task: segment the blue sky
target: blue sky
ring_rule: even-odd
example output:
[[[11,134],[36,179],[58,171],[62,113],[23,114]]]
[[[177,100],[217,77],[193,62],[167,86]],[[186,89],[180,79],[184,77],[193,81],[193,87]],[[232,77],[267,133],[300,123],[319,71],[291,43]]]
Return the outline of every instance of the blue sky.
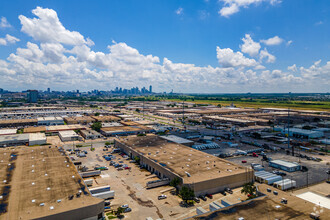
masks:
[[[107,90],[119,86],[124,87],[153,85],[156,91],[201,92],[329,92],[330,58],[330,2],[326,0],[195,0],[160,1],[150,0],[113,1],[109,0],[99,1],[68,1],[56,0],[52,1],[4,0],[0,2],[0,78],[0,89],[20,90],[32,88],[43,89],[47,88],[68,90],[75,89],[85,90],[94,89]],[[57,29],[64,31],[49,33],[46,28]],[[57,23],[49,23],[54,17]],[[87,43],[88,38],[94,43]],[[37,19],[36,23],[29,25]]]

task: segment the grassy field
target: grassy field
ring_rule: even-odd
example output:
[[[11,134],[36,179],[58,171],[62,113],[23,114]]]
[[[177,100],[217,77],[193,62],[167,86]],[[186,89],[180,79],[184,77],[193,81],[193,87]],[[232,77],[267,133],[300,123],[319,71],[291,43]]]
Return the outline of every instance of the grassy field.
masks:
[[[254,102],[246,101],[242,100],[238,101],[229,101],[207,100],[200,100],[186,99],[187,102],[192,102],[196,104],[209,104],[216,105],[220,104],[223,108],[223,106],[228,106],[232,103],[237,107],[242,107],[263,108],[285,108],[296,109],[305,110],[326,111],[330,111],[330,102],[326,101],[289,101],[291,102],[283,101],[284,102],[278,101],[268,102],[264,100],[257,100]],[[182,102],[182,100],[178,99],[167,99],[167,101],[175,101]]]

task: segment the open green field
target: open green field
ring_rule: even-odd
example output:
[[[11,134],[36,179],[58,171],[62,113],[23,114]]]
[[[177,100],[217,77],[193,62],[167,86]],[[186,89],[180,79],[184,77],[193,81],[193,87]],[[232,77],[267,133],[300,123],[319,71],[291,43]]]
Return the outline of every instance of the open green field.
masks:
[[[192,102],[196,104],[209,104],[216,105],[220,104],[223,108],[223,106],[228,106],[232,103],[237,107],[242,107],[263,108],[285,108],[296,109],[305,110],[326,111],[330,111],[330,102],[328,101],[278,101],[256,100],[252,101],[254,102],[241,100],[237,101],[229,101],[207,100],[201,100],[187,99],[184,101],[188,102]],[[173,101],[182,102],[182,100],[178,99],[165,99],[168,101]]]

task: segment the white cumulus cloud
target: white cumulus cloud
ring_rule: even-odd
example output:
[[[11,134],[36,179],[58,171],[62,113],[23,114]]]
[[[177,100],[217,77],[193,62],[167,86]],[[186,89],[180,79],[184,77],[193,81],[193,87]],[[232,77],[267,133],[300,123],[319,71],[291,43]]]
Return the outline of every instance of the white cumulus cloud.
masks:
[[[178,15],[182,15],[183,13],[183,9],[184,8],[180,7],[174,12]]]
[[[264,49],[260,51],[260,60],[262,60],[266,58],[266,62],[269,63],[274,63],[276,61],[276,57],[268,52],[266,48],[264,48]]]
[[[250,56],[254,56],[254,57],[258,55],[261,47],[259,43],[254,41],[253,40],[249,34],[246,34],[245,37],[246,38],[242,38],[243,44],[241,45],[240,46],[242,52],[245,53],[249,54]]]
[[[293,66],[288,66],[288,68],[287,68],[289,71],[296,72],[298,71],[297,68],[296,64],[291,65]]]
[[[223,6],[219,11],[218,13],[222,16],[227,18],[232,15],[238,12],[239,12],[240,8],[248,8],[251,4],[257,5],[263,2],[267,2],[272,5],[274,5],[281,2],[280,0],[218,0],[222,2],[223,2]]]
[[[39,41],[43,43],[61,43],[69,45],[78,45],[87,44],[87,43],[91,44],[91,42],[84,39],[84,37],[78,32],[74,31],[70,31],[65,28],[59,20],[56,11],[46,8],[37,7],[36,9],[32,10],[32,13],[38,17],[34,18],[28,18],[23,15],[19,15],[19,19],[22,25],[21,31],[29,35],[35,40]]]
[[[217,47],[217,55],[218,61],[222,66],[226,68],[229,67],[251,67],[259,65],[257,61],[253,59],[247,58],[240,52],[234,52],[232,49],[228,48],[221,49],[220,47]]]
[[[277,36],[274,36],[274,37],[264,40],[259,41],[269,46],[278,45],[280,45],[284,40],[281,38]]]
[[[7,28],[11,27],[10,23],[7,21],[6,17],[1,17],[0,22],[0,28]]]
[[[20,41],[19,39],[15,37],[8,34],[5,34],[7,35],[3,38],[0,38],[0,45],[4,45],[13,44]]]

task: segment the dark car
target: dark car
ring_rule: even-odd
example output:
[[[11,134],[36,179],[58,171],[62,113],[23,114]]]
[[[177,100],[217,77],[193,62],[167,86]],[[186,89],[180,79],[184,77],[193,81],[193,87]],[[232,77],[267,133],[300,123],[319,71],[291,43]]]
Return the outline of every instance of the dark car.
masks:
[[[211,198],[212,200],[213,196],[212,194],[206,194],[206,198],[207,196],[210,200]]]
[[[230,188],[226,188],[225,191],[231,194],[233,194],[233,192]]]
[[[200,203],[200,199],[196,197],[194,199],[195,202]]]
[[[301,169],[302,172],[307,172],[308,170],[309,169],[305,166],[302,166]]]
[[[204,201],[207,201],[207,198],[204,196],[200,196],[198,197]]]
[[[224,191],[220,192],[222,195],[226,196],[226,193],[227,192]]]

